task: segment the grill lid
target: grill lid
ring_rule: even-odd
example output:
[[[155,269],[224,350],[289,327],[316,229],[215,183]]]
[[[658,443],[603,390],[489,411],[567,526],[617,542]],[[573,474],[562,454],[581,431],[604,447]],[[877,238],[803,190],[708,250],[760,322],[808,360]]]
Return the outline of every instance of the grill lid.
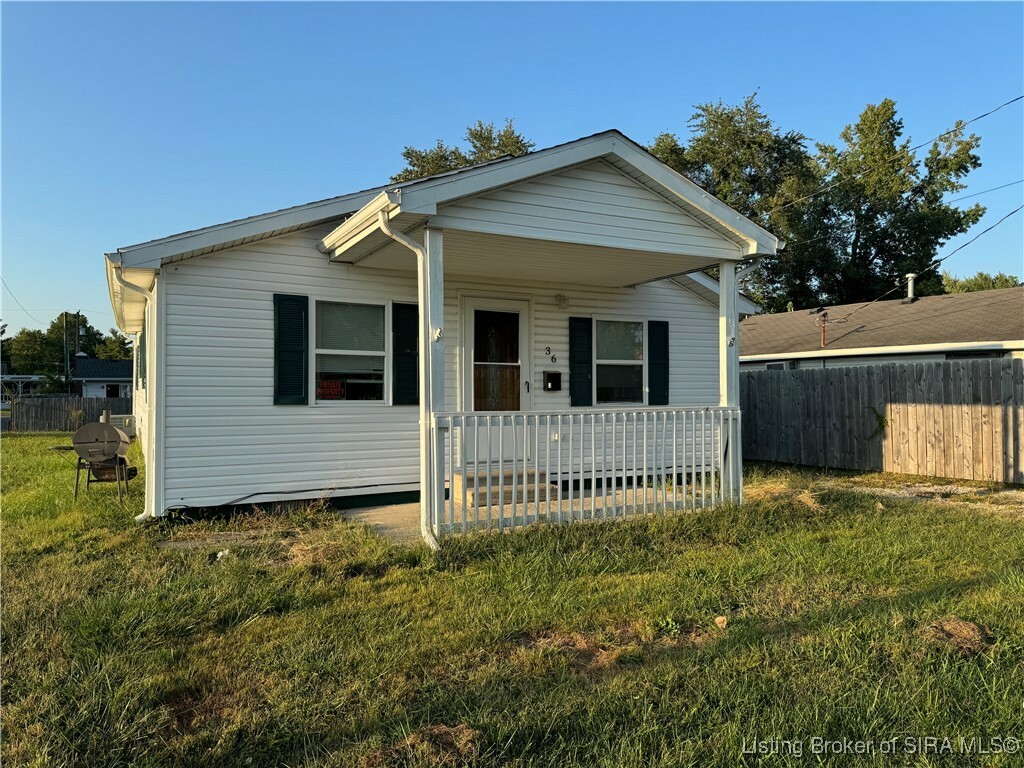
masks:
[[[72,444],[77,454],[82,458],[88,461],[107,461],[126,454],[129,444],[129,440],[125,433],[111,425],[97,422],[84,425],[75,434],[72,440]]]

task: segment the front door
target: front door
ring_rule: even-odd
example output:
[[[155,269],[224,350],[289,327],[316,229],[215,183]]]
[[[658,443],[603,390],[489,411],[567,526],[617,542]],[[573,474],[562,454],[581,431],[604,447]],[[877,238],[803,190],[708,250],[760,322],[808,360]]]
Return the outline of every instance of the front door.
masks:
[[[494,413],[488,441],[485,428],[479,430],[479,451],[473,434],[467,434],[467,459],[485,461],[488,449],[493,463],[500,456],[509,461],[514,454],[522,459],[524,445],[529,446],[522,419],[504,419],[500,428],[497,414],[529,410],[531,383],[530,352],[530,305],[528,301],[499,299],[467,298],[464,307],[465,332],[463,358],[465,365],[463,387],[465,409],[481,413]]]

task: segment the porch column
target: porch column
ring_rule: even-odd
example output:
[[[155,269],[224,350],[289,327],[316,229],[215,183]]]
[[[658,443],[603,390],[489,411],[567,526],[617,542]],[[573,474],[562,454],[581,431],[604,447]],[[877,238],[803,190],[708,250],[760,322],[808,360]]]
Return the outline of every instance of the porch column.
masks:
[[[739,351],[738,328],[738,288],[736,276],[735,262],[722,260],[719,264],[719,397],[721,407],[737,408],[739,404]],[[722,469],[723,495],[730,501],[738,502],[742,501],[742,462],[740,426],[737,418],[726,415],[723,419],[723,436],[728,438],[727,455],[722,457]]]
[[[421,527],[434,530],[444,505],[444,458],[437,449],[437,445],[443,446],[443,442],[435,442],[432,426],[433,414],[445,410],[444,373],[443,305],[444,286],[443,275],[443,235],[441,230],[427,228],[424,232],[424,256],[418,263],[418,296],[420,335],[419,340],[420,448]]]

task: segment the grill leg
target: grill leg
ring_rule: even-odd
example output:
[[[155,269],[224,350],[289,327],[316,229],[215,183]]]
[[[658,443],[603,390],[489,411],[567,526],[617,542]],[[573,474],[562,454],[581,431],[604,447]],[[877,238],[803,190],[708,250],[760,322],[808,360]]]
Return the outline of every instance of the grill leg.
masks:
[[[74,499],[76,502],[79,490],[80,473],[82,465],[81,459],[79,457],[76,469],[75,487],[74,494]]]

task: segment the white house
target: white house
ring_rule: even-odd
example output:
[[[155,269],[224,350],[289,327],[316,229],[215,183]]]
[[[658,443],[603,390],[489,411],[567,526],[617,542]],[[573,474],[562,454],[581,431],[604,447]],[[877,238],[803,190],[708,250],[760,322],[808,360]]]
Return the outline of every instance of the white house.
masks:
[[[133,360],[111,360],[91,358],[84,353],[78,353],[73,360],[74,364],[72,380],[77,391],[80,391],[82,397],[109,398],[130,397],[132,393],[133,371]]]
[[[661,507],[737,500],[742,490],[738,403],[737,272],[744,263],[779,248],[777,239],[663,164],[616,130],[557,146],[403,184],[376,188],[121,248],[105,256],[111,302],[119,329],[137,336],[135,411],[148,465],[145,517],[178,508],[421,490],[422,529],[428,541],[467,524],[611,514],[657,499]],[[711,266],[720,269],[722,290],[711,281],[690,276]]]

